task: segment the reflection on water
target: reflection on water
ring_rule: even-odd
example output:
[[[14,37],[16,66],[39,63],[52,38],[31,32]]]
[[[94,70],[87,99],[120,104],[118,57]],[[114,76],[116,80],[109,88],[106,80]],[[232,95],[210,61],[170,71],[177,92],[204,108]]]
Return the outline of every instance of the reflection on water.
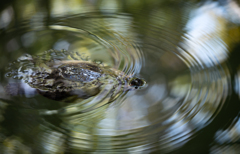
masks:
[[[90,0],[82,1],[52,1],[39,2],[31,1],[14,1],[4,4],[0,16],[0,67],[1,71],[0,93],[0,153],[138,153],[238,153],[240,136],[239,125],[240,98],[239,77],[239,32],[240,7],[238,3],[232,0],[227,1],[201,2],[187,1],[183,3],[176,1],[94,1]],[[139,79],[147,80],[143,88],[135,90],[135,85],[141,85],[145,82]],[[68,92],[67,99],[63,99],[63,93]],[[84,66],[78,62],[87,62]]]

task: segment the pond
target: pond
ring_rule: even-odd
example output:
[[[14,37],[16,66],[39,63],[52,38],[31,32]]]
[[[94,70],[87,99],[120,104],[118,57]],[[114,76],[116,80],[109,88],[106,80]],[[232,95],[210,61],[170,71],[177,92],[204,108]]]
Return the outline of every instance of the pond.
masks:
[[[80,1],[48,0],[37,1],[31,0],[12,0],[0,2],[0,153],[7,154],[13,153],[36,154],[40,153],[55,154],[102,153],[106,154],[119,153],[139,154],[152,153],[190,154],[195,153],[238,153],[240,137],[240,60],[240,1],[228,0],[205,1],[191,0],[183,1],[173,0],[152,0],[148,1],[126,0],[119,1],[115,0],[84,0]]]

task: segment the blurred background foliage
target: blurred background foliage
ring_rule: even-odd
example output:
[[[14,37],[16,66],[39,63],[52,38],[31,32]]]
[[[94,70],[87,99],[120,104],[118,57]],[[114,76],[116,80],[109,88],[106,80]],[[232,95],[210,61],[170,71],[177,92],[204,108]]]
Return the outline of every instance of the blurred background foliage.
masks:
[[[87,39],[80,45],[73,40],[78,37],[72,35],[78,28],[93,32],[112,43],[121,39],[140,43],[141,50],[144,50],[145,63],[142,73],[148,81],[168,82],[158,73],[167,74],[170,85],[166,89],[153,86],[158,82],[149,83],[150,91],[139,92],[140,97],[144,94],[144,98],[133,97],[126,103],[137,102],[147,109],[147,114],[142,110],[135,111],[134,105],[125,105],[117,117],[117,108],[108,114],[109,127],[121,129],[141,127],[143,134],[133,132],[129,135],[109,138],[97,136],[100,121],[104,119],[105,109],[99,110],[99,114],[95,115],[81,121],[81,125],[74,119],[62,119],[58,117],[48,117],[46,121],[30,110],[18,110],[18,108],[33,107],[56,109],[57,105],[40,104],[34,99],[13,100],[16,102],[22,102],[7,106],[5,102],[0,102],[1,123],[0,132],[1,152],[8,154],[13,153],[68,153],[67,148],[71,147],[73,153],[96,152],[105,153],[104,148],[108,149],[115,148],[121,153],[142,153],[143,145],[150,143],[147,147],[147,151],[167,153],[176,148],[175,153],[223,153],[227,151],[238,152],[240,136],[239,125],[239,75],[239,66],[240,16],[239,1],[231,1],[217,0],[213,1],[189,0],[70,0],[0,0],[0,81],[5,81],[4,69],[9,62],[16,59],[23,54],[27,53],[32,55],[41,53],[46,50],[54,48],[59,49],[63,48],[84,51],[89,51],[83,45],[94,44],[91,39]],[[178,50],[181,54],[186,53],[178,48],[180,44],[195,58],[202,62],[204,66],[200,74],[204,76],[204,71],[210,69],[215,72],[215,60],[221,64],[216,66],[224,71],[215,73],[222,75],[220,79],[214,76],[211,80],[216,80],[210,83],[206,81],[199,82],[199,86],[206,85],[210,87],[207,96],[198,100],[205,100],[201,115],[193,111],[193,115],[186,113],[188,117],[168,130],[163,132],[158,131],[168,126],[161,127],[161,124],[154,123],[157,118],[167,116],[160,111],[166,106],[170,109],[174,104],[177,108],[178,103],[173,103],[184,99],[190,86],[190,75],[186,73],[179,77],[176,77],[178,73],[187,72],[188,66],[175,54]],[[70,29],[70,31],[59,32],[53,31],[51,26],[57,23],[63,26],[74,25],[76,29]],[[155,91],[170,90],[171,98],[164,99],[162,104],[157,101],[158,97],[163,97],[168,94],[159,94]],[[113,60],[105,52],[95,53],[95,57]],[[231,102],[222,106],[214,102],[220,97]],[[191,136],[181,133],[175,136],[175,132],[189,132],[199,130],[199,134]],[[224,86],[217,87],[219,82],[223,84],[233,82],[226,90]],[[154,131],[144,128],[149,123],[154,125]],[[178,117],[185,115],[185,108],[180,108]],[[141,138],[140,143],[135,143],[136,136],[147,135]],[[186,106],[201,106],[201,101],[192,105],[190,101]],[[165,143],[166,135],[174,136],[169,142]],[[198,93],[189,93],[189,98],[194,98]],[[127,112],[132,112],[133,122],[129,118]],[[219,114],[214,112],[222,107],[224,110]],[[43,102],[48,102],[48,99],[36,97]],[[125,143],[120,139],[131,138]],[[139,103],[150,100],[153,104],[147,103]],[[119,119],[121,126],[115,126],[118,120]],[[118,40],[111,40],[114,36],[118,36]],[[61,125],[67,130],[56,128]],[[174,113],[167,109],[167,115]],[[127,149],[128,143],[134,147]],[[2,86],[0,86],[0,92],[4,92]],[[69,123],[74,123],[74,126],[68,126]],[[104,142],[112,144],[104,146]],[[103,50],[96,47],[96,51]],[[120,118],[128,120],[122,122]],[[99,17],[105,17],[110,19],[103,19]],[[212,120],[215,114],[217,118]],[[92,125],[91,129],[86,125]],[[162,136],[163,140],[159,141]],[[230,92],[224,95],[229,90]]]

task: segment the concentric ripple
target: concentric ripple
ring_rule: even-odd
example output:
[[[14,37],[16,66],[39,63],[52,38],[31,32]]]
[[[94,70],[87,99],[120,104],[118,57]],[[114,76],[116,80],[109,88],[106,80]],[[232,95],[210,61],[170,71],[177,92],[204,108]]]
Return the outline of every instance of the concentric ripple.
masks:
[[[38,95],[28,96],[26,91],[21,95],[7,98],[16,103],[16,98],[20,98],[22,106],[19,110],[29,109],[33,113],[39,117],[39,124],[34,124],[39,136],[34,140],[41,151],[50,152],[69,151],[73,153],[93,152],[98,153],[130,153],[159,151],[163,153],[170,153],[185,146],[203,129],[209,126],[217,118],[228,101],[232,88],[231,77],[227,60],[229,55],[224,38],[228,31],[224,27],[215,28],[218,22],[228,21],[216,12],[217,7],[209,5],[191,11],[181,12],[182,18],[177,15],[173,15],[174,8],[160,11],[152,11],[149,16],[139,12],[135,18],[129,13],[114,13],[110,11],[80,14],[64,17],[53,18],[47,22],[46,27],[35,27],[33,23],[27,21],[19,28],[22,47],[13,50],[22,54],[29,53],[7,66],[6,75],[14,78],[5,78],[5,83],[10,83],[19,79],[32,87],[18,87],[19,90],[34,87],[30,83],[32,72],[46,72],[39,80],[47,74],[48,63],[58,64],[63,61],[83,61],[92,63],[98,66],[116,70],[120,76],[115,76],[117,80],[122,77],[137,77],[145,79],[147,83],[146,87],[139,90],[132,90],[123,92],[112,99],[111,83],[116,81],[111,77],[103,78],[102,82],[107,83],[100,93],[86,99],[82,99],[70,104],[59,101],[52,101]],[[17,42],[14,33],[17,29],[9,30],[8,46]],[[205,23],[201,22],[205,16],[214,19]],[[68,79],[74,80],[78,77],[67,76]],[[6,51],[12,52],[13,48],[6,47]],[[206,13],[198,13],[201,9]],[[185,19],[186,14],[192,15]],[[38,70],[45,67],[44,71]],[[35,105],[31,104],[34,99]],[[38,49],[34,48],[38,44]]]

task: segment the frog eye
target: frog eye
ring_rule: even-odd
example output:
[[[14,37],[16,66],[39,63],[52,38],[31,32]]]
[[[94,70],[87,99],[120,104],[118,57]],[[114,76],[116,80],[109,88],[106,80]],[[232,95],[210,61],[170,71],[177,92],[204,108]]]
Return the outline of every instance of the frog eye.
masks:
[[[131,86],[136,88],[134,89],[138,89],[138,87],[143,86],[145,82],[141,79],[137,78],[135,78],[133,79],[129,82],[130,87]]]

